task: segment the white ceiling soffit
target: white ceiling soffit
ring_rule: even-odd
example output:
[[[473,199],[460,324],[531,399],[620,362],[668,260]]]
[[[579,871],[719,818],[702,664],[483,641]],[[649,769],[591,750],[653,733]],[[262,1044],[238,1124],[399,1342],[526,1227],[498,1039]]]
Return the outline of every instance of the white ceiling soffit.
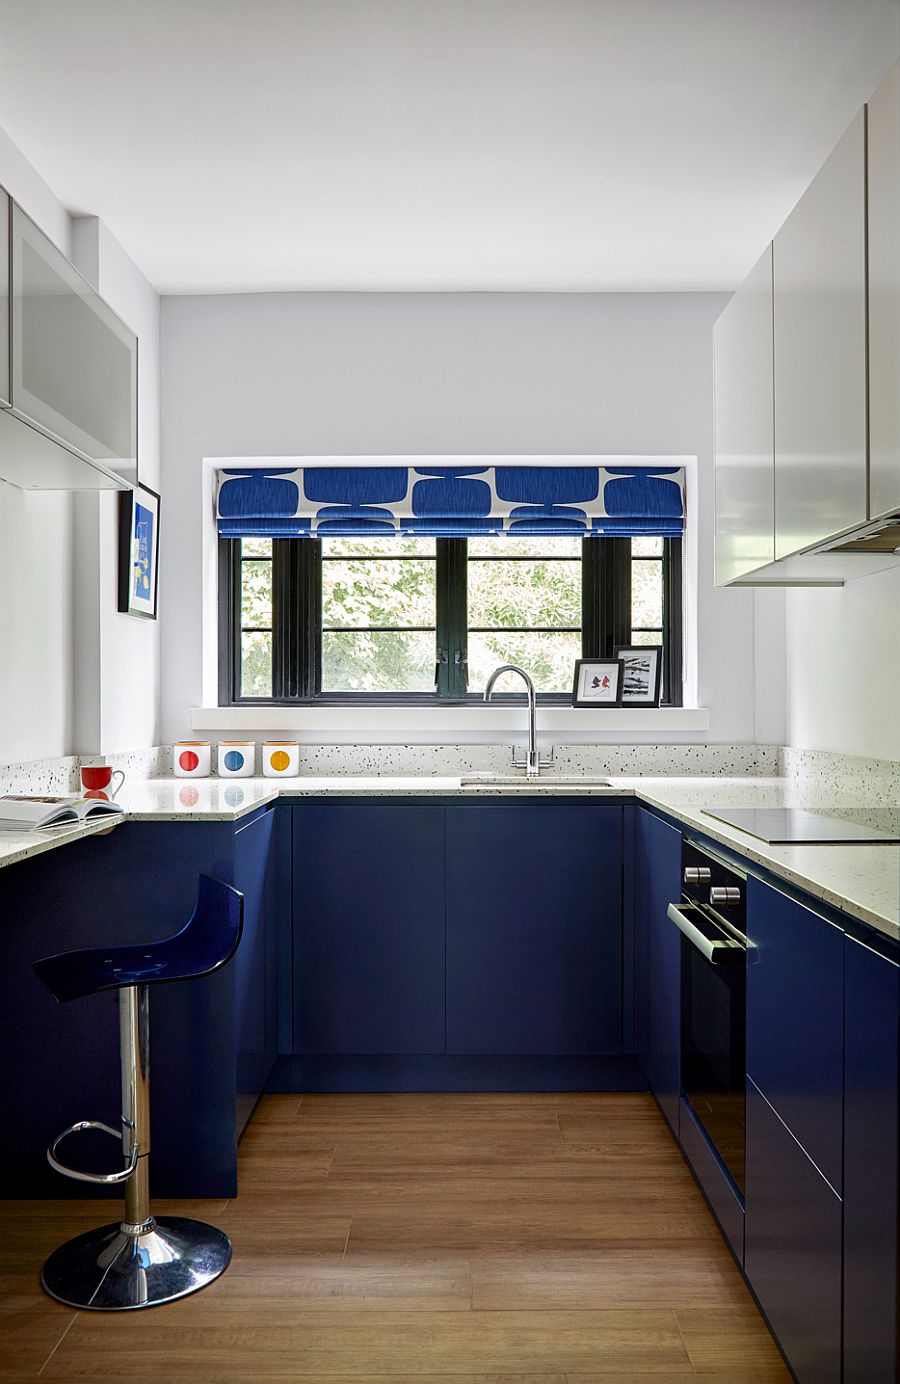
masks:
[[[76,0],[0,0],[0,123],[72,212],[100,215],[159,290],[170,293],[270,290],[674,290],[730,288],[739,282],[898,52],[898,0]]]

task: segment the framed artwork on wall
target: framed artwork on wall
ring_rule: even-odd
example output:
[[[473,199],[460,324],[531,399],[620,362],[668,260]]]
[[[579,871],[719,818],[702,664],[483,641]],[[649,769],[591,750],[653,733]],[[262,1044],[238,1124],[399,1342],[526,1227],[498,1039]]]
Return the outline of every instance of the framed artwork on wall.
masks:
[[[576,659],[573,693],[573,706],[617,706],[621,704],[624,664],[620,659]]]
[[[658,707],[660,701],[663,645],[633,645],[615,647],[614,656],[624,662],[622,705]]]
[[[121,492],[119,499],[118,612],[156,620],[157,609],[160,495],[144,486],[139,484],[134,489]]]

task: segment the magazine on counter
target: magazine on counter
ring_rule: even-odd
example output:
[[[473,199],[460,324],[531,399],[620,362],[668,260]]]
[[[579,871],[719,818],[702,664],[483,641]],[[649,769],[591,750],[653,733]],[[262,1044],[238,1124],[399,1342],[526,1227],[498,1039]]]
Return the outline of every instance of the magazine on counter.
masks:
[[[71,826],[81,822],[108,815],[123,815],[123,809],[113,802],[97,798],[76,798],[47,795],[22,795],[8,794],[0,796],[0,830],[20,830],[45,829],[60,826]]]

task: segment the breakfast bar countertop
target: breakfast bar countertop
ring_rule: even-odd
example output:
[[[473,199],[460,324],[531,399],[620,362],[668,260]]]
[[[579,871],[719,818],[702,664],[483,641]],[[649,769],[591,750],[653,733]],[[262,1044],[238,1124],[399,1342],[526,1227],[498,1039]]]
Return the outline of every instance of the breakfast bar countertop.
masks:
[[[272,801],[322,797],[500,797],[507,799],[542,797],[615,798],[634,797],[672,817],[681,825],[723,845],[762,868],[896,940],[900,940],[900,848],[895,845],[770,845],[703,813],[706,807],[800,807],[878,825],[892,805],[873,805],[859,796],[856,801],[833,800],[822,790],[803,789],[795,779],[767,777],[611,777],[608,785],[567,783],[495,784],[488,781],[463,784],[458,776],[350,776],[300,777],[287,780],[259,778],[198,780],[166,778],[129,781],[118,796],[128,821],[237,821]],[[4,832],[0,838],[0,868],[110,828],[108,819],[85,826],[42,832]]]

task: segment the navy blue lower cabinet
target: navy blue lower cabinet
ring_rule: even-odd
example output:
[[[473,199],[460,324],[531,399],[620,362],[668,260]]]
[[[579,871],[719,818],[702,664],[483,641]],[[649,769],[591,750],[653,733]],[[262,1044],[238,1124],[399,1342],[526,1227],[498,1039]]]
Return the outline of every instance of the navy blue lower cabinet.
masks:
[[[747,1072],[839,1194],[842,1186],[843,1064],[843,980],[844,932],[823,917],[751,875],[747,887],[747,929],[750,942],[747,979]]]
[[[0,1118],[4,1132],[0,1190],[6,1197],[96,1197],[102,1189],[62,1177],[48,1166],[45,1149],[53,1137],[75,1120],[98,1119],[116,1127],[121,1113],[117,1001],[112,991],[58,1006],[33,974],[32,963],[40,957],[75,948],[164,938],[185,924],[194,906],[200,872],[232,882],[235,845],[233,824],[221,822],[127,822],[105,836],[93,836],[0,871],[0,1048],[4,1055],[4,1079],[0,1086]],[[156,1197],[228,1197],[236,1194],[236,959],[209,977],[154,987],[150,999],[152,1159],[151,1188]],[[111,1140],[88,1136],[65,1151],[72,1163],[109,1171]]]
[[[637,1051],[644,1075],[674,1133],[678,1135],[680,1112],[680,1003],[681,933],[667,918],[667,906],[681,897],[681,833],[651,813],[636,808],[635,881],[635,1004]]]
[[[838,1384],[841,1379],[842,1202],[754,1085],[748,1082],[747,1125],[747,1172],[745,1229],[745,1272],[773,1331],[800,1384]],[[847,1384],[861,1384],[860,1376],[846,1375]]]
[[[844,1204],[844,1378],[847,1384],[877,1384],[897,1378],[900,1371],[898,1344],[898,1173],[900,1134],[898,1130],[898,1094],[900,1090],[900,965],[896,956],[891,958],[848,936],[845,940],[845,1129]]]
[[[271,808],[244,826],[238,823],[234,844],[234,884],[244,895],[243,936],[235,958],[235,1025],[237,1133],[242,1133],[275,1062],[277,1050],[276,983],[276,908],[275,809]]]
[[[446,918],[447,1008],[447,1054],[616,1055],[622,1052],[622,904],[623,808],[613,805],[518,802],[511,804],[477,802],[446,808],[447,909]]]
[[[312,802],[293,806],[294,1052],[298,1054],[438,1054],[444,1052],[444,810],[441,806]]]

